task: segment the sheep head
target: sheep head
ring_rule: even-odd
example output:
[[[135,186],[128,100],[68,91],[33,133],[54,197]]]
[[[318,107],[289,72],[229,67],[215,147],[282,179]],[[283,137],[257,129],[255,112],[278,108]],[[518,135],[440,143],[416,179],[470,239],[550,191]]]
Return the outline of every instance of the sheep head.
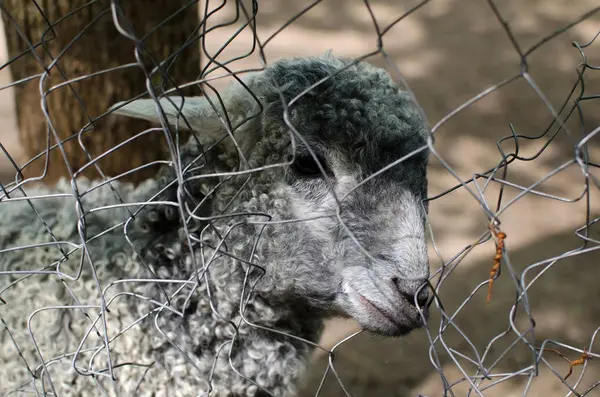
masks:
[[[166,97],[156,101],[147,99],[118,104],[113,107],[118,114],[179,126],[223,142],[233,157],[243,159],[240,169],[253,177],[245,188],[248,194],[239,196],[231,211],[266,212],[270,218],[255,217],[250,222],[264,234],[253,252],[267,271],[260,291],[284,302],[302,302],[323,316],[352,316],[366,329],[383,335],[399,336],[422,326],[427,315],[426,305],[429,271],[425,232],[427,207],[423,200],[426,196],[427,124],[421,112],[407,93],[399,89],[385,71],[370,64],[327,56],[282,60],[234,85],[218,97]]]

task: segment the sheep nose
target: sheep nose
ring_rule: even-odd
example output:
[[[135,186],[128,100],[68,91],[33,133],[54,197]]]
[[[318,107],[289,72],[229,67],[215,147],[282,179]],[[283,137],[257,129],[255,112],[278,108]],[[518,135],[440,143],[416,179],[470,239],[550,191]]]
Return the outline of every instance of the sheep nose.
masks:
[[[392,277],[392,283],[395,288],[410,304],[415,305],[415,296],[418,307],[423,308],[427,305],[427,301],[429,296],[429,290],[427,284],[429,279],[425,278],[419,279],[403,280],[397,277]]]

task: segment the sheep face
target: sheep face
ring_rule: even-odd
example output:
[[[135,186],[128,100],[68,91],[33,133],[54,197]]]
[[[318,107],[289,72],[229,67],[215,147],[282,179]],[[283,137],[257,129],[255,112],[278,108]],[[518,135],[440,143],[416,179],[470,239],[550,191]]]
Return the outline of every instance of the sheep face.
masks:
[[[269,224],[255,251],[267,272],[260,291],[290,302],[302,302],[319,314],[326,316],[340,315],[353,317],[366,329],[383,335],[394,336],[403,335],[421,326],[426,315],[427,283],[429,272],[425,232],[426,204],[427,126],[422,114],[405,92],[399,90],[386,72],[365,63],[352,64],[346,60],[328,55],[321,57],[281,60],[245,82],[248,88],[238,85],[222,95],[230,126],[240,126],[233,134],[237,142],[232,148],[241,151],[248,159],[247,168],[282,165],[255,172],[254,184],[246,187],[253,199],[238,203],[238,208],[270,213],[273,220],[294,221]],[[174,97],[160,102],[167,122],[184,126],[183,118],[198,133],[208,133],[220,138],[228,133],[211,105],[203,98],[186,98],[182,105],[181,98]],[[157,121],[160,116],[153,101],[140,100],[118,108],[117,113]]]
[[[339,313],[353,317],[366,329],[385,335],[403,335],[422,325],[426,315],[427,285],[429,270],[425,233],[426,208],[423,203],[427,191],[426,170],[426,123],[407,93],[399,91],[386,72],[363,63],[344,68],[350,62],[330,57],[281,61],[265,72],[263,84],[275,84],[288,104],[288,119],[284,118],[281,97],[267,97],[263,123],[264,132],[277,131],[280,140],[287,142],[295,137],[295,144],[280,144],[291,163],[286,169],[281,185],[289,197],[290,208],[287,217],[306,221],[287,225],[278,249],[264,254],[271,256],[272,273],[279,279],[278,285],[287,285],[295,295],[308,298],[316,306],[332,314]],[[270,142],[278,141],[271,136]]]
[[[271,253],[271,270],[284,286],[289,279],[289,289],[295,295],[310,299],[313,306],[321,308],[333,314],[341,313],[353,317],[366,329],[388,336],[403,335],[423,324],[419,306],[426,317],[427,283],[429,271],[425,233],[425,211],[421,203],[422,195],[402,183],[404,176],[400,171],[360,185],[364,179],[358,170],[325,163],[333,175],[329,184],[322,179],[300,175],[289,176],[294,180],[288,187],[293,219],[307,219],[282,233],[281,252]],[[290,175],[299,173],[291,167]]]

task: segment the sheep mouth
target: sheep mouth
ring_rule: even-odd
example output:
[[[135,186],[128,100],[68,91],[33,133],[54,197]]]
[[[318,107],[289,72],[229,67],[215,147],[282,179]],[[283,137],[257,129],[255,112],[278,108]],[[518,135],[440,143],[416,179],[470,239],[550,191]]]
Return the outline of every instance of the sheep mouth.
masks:
[[[365,310],[360,317],[356,319],[361,325],[365,329],[380,335],[392,337],[398,337],[407,335],[414,330],[424,327],[428,316],[428,311],[426,306],[421,311],[406,299],[394,305],[388,305],[368,299],[356,291],[358,296],[358,300]]]
[[[393,337],[398,337],[407,335],[413,331],[425,326],[428,318],[428,307],[418,308],[413,303],[402,297],[394,299],[386,299],[386,294],[381,291],[370,288],[366,289],[364,286],[356,287],[348,283],[338,298],[338,303],[346,314],[355,319],[363,329],[382,336]]]
[[[380,276],[375,272],[364,267],[354,266],[345,268],[342,272],[341,283],[335,301],[337,307],[342,310],[344,314],[355,319],[363,329],[379,335],[395,337],[403,336],[426,325],[428,317],[427,303],[401,292],[397,282],[391,282],[387,276]]]

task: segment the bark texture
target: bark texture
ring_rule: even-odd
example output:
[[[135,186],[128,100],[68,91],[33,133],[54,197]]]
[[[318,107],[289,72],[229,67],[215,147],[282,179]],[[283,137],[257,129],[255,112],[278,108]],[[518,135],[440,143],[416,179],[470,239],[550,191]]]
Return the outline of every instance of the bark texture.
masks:
[[[131,40],[120,33],[115,25],[109,0],[90,1],[86,0],[4,0],[2,8],[13,81],[28,79],[16,85],[15,94],[21,142],[28,160],[47,151],[48,144],[53,145],[57,143],[49,128],[53,128],[62,140],[75,137],[64,143],[68,167],[59,149],[51,150],[46,167],[46,154],[23,169],[25,177],[44,176],[43,181],[50,184],[61,176],[68,176],[90,162],[87,151],[107,176],[114,176],[155,160],[168,157],[165,135],[161,132],[153,132],[133,141],[113,152],[115,146],[151,126],[146,122],[110,116],[94,120],[117,101],[129,99],[146,91],[146,77],[141,67],[117,68],[136,61],[135,53],[136,43],[143,45],[145,52],[140,59],[149,73],[154,62],[159,62],[179,53],[168,67],[168,75],[176,85],[192,81],[198,77],[200,64],[198,41],[182,49],[199,24],[198,6],[187,0],[118,0],[119,19],[126,30],[133,32],[138,40]],[[128,176],[127,180],[139,181],[155,174],[157,167],[151,166]],[[158,72],[151,80],[159,92],[164,88],[172,88],[173,84]],[[99,179],[100,175],[94,166],[88,166],[80,174]],[[183,92],[188,95],[197,94],[192,87]],[[90,129],[81,130],[91,122]],[[48,117],[44,115],[43,107],[47,109]],[[105,151],[110,153],[98,159]],[[79,79],[95,73],[92,77]]]

